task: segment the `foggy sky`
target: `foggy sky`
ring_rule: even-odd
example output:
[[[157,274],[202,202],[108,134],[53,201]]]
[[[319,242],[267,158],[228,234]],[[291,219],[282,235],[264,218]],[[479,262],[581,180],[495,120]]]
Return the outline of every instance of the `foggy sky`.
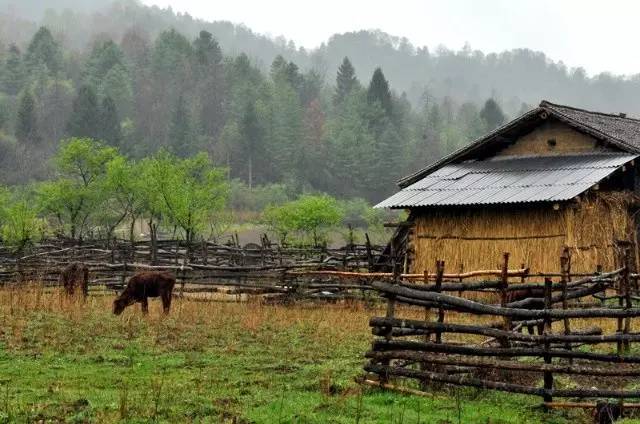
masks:
[[[523,47],[545,52],[554,62],[561,60],[569,67],[583,67],[590,74],[608,71],[618,74],[640,74],[640,49],[637,42],[640,38],[640,2],[632,0],[449,0],[445,1],[419,0],[324,0],[316,1],[292,0],[142,0],[146,5],[171,6],[174,11],[186,12],[195,17],[207,20],[226,20],[244,24],[256,32],[273,36],[281,35],[306,48],[316,47],[329,38],[332,34],[363,29],[380,29],[393,35],[406,37],[416,46],[428,46],[432,52],[441,44],[456,51],[468,43],[471,47],[488,53]]]

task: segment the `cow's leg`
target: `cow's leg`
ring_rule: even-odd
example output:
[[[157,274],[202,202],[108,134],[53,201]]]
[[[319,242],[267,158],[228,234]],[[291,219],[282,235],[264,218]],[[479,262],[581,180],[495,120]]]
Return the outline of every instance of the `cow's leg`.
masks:
[[[161,298],[162,298],[163,310],[165,314],[168,314],[170,310],[171,303],[172,297],[172,293],[169,291],[165,291],[164,293],[163,291]]]
[[[149,314],[148,313],[148,299],[145,295],[145,297],[143,297],[141,301],[141,305],[142,313],[145,315]]]

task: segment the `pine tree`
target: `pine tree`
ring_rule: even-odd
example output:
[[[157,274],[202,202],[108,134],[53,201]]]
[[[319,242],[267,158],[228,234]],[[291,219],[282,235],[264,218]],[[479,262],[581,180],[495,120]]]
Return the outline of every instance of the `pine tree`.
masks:
[[[367,94],[367,99],[370,105],[377,102],[382,106],[387,116],[391,116],[392,112],[392,98],[388,82],[385,78],[381,68],[376,68],[370,82]]]
[[[119,146],[122,140],[122,133],[116,105],[111,96],[103,98],[99,112],[99,128],[98,139],[103,141],[108,144],[116,147]]]
[[[338,70],[336,80],[336,91],[334,95],[334,104],[341,104],[348,95],[355,89],[359,88],[359,82],[355,74],[355,70],[348,58],[349,57],[344,57],[343,61]]]
[[[186,102],[183,96],[179,96],[173,114],[169,130],[169,141],[171,150],[176,156],[183,157],[189,156],[192,152],[194,134],[189,113]]]
[[[37,119],[35,107],[35,102],[32,94],[29,90],[25,90],[20,97],[15,132],[16,138],[25,145],[37,143],[40,139],[37,130]]]
[[[486,127],[486,131],[491,131],[502,125],[505,121],[506,118],[502,110],[497,102],[493,98],[489,98],[485,103],[481,111],[480,112],[480,116],[484,122]]]
[[[59,44],[56,42],[48,28],[42,26],[33,37],[28,47],[25,57],[25,62],[29,72],[41,66],[45,66],[49,72],[55,75],[62,69],[62,53]]]
[[[13,95],[17,95],[23,87],[24,81],[24,69],[22,61],[21,52],[15,44],[12,44],[9,49],[5,64],[4,71],[2,75],[2,89],[8,94]]]
[[[70,137],[81,137],[98,138],[100,135],[100,113],[96,91],[91,85],[83,85],[79,90],[78,94],[73,103],[72,112],[67,125],[67,132]]]
[[[256,162],[256,158],[260,157],[263,149],[261,144],[262,138],[262,134],[254,102],[248,102],[245,106],[240,123],[240,135],[243,142],[242,155],[247,158],[247,171],[246,180],[250,188],[252,188],[255,176],[254,175]]]
[[[196,59],[199,65],[206,67],[218,64],[223,60],[222,52],[218,43],[209,32],[203,30],[199,34],[199,36],[193,43]]]

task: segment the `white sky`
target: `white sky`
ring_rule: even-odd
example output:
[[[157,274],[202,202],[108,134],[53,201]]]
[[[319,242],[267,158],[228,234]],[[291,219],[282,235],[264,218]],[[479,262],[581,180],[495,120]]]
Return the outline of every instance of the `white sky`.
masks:
[[[398,0],[317,0],[313,1],[295,0],[142,0],[146,5],[172,6],[174,11],[186,12],[195,17],[207,20],[225,20],[244,24],[256,32],[273,36],[281,35],[307,48],[316,47],[329,38],[332,34],[363,29],[380,29],[393,35],[406,37],[416,46],[427,46],[433,52],[439,44],[458,50],[468,41],[472,48],[488,52],[524,47],[545,52],[553,61],[561,60],[570,67],[582,66],[591,74],[608,71],[618,74],[640,74],[640,1],[634,0]]]

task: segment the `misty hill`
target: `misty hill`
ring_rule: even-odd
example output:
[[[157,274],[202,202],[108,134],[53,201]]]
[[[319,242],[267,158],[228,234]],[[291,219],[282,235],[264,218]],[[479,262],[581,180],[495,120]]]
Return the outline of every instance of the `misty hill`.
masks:
[[[118,41],[130,27],[143,28],[153,38],[166,29],[173,27],[188,37],[193,39],[202,28],[212,33],[227,54],[234,55],[244,52],[265,71],[278,53],[294,62],[302,69],[314,69],[331,76],[345,55],[350,58],[361,80],[365,80],[377,66],[382,66],[395,92],[405,92],[412,103],[419,105],[425,94],[434,98],[450,97],[457,102],[471,101],[478,103],[489,97],[497,98],[508,113],[513,115],[519,111],[523,103],[535,104],[543,98],[593,109],[615,112],[624,111],[640,115],[640,77],[621,77],[603,74],[588,79],[583,69],[569,69],[561,62],[554,62],[542,53],[524,49],[488,54],[467,48],[457,51],[440,48],[436,50],[414,46],[406,39],[375,31],[362,31],[335,35],[318,49],[311,51],[296,47],[293,42],[282,38],[273,39],[253,32],[249,28],[223,21],[206,22],[184,14],[177,14],[170,10],[144,6],[134,0],[121,0],[114,2],[107,0],[48,0],[45,7],[40,0],[0,0],[0,38],[5,44],[14,40],[24,45],[40,24],[45,24],[71,48],[81,49],[98,38],[110,37]],[[8,18],[8,10],[12,10],[13,20]],[[47,14],[43,9],[51,9]],[[24,20],[15,19],[16,15]]]

